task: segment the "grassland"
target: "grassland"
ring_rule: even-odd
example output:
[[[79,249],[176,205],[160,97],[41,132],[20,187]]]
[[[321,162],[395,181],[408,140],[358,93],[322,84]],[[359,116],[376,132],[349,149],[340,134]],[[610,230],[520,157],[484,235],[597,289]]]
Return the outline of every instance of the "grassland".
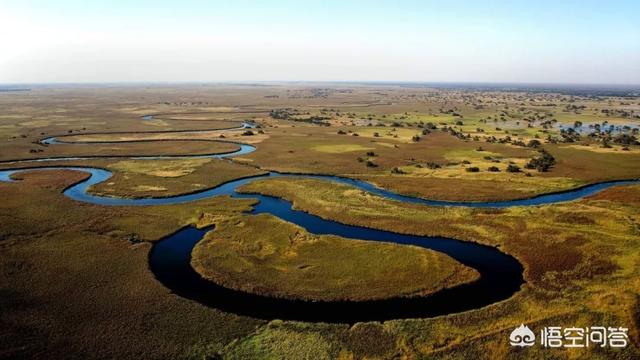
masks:
[[[640,153],[596,153],[569,145],[559,144],[545,144],[544,148],[554,155],[558,164],[549,171],[542,173],[524,168],[525,164],[536,154],[535,150],[525,147],[463,140],[440,131],[423,136],[419,142],[369,139],[362,136],[339,135],[334,128],[300,125],[294,127],[268,128],[269,140],[260,143],[259,150],[244,157],[250,163],[265,169],[297,173],[313,173],[332,174],[363,179],[398,192],[432,199],[451,200],[504,200],[528,197],[547,192],[566,190],[577,186],[600,181],[640,177],[640,169],[635,165],[640,159]],[[517,174],[505,171],[509,164],[516,164],[522,169]],[[479,167],[479,173],[470,173],[465,170],[470,167]],[[498,167],[498,172],[488,171],[491,166]],[[402,173],[393,173],[394,168],[400,169]]]
[[[0,318],[2,337],[0,358],[177,358],[220,350],[232,339],[252,333],[259,322],[208,309],[172,295],[155,280],[147,268],[148,241],[154,241],[184,225],[241,212],[247,208],[249,202],[219,198],[183,206],[119,208],[94,206],[75,202],[62,196],[61,189],[87,175],[69,171],[24,173],[21,183],[0,183],[0,193],[4,200],[0,206],[1,230],[0,283],[2,291]]]
[[[14,168],[60,166],[64,167],[77,166],[87,166],[107,169],[114,174],[106,181],[90,187],[89,192],[97,195],[133,198],[148,197],[163,197],[196,192],[211,188],[232,180],[266,173],[256,168],[224,160],[208,158],[194,159],[177,158],[173,159],[142,159],[120,158],[100,158],[87,160],[72,160],[49,162],[40,162],[10,163],[0,165],[0,168]],[[23,177],[20,173],[14,177]]]
[[[101,195],[127,197],[163,197],[199,191],[210,188],[235,179],[266,173],[255,168],[236,164],[225,160],[209,159],[180,159],[178,160],[123,160],[104,164],[105,168],[113,171],[114,175],[106,182],[91,187],[90,192]]]
[[[263,140],[267,137],[262,134],[255,134],[251,137],[243,136],[243,131],[238,129],[232,131],[216,130],[212,130],[193,132],[175,132],[153,133],[134,132],[128,133],[102,134],[86,134],[66,136],[62,139],[66,142],[72,143],[76,142],[83,143],[93,143],[106,142],[121,143],[159,141],[198,141],[217,140],[216,144],[225,144],[219,141],[240,141],[244,143],[255,143]],[[241,125],[237,123],[233,123],[234,128]]]
[[[36,144],[29,144],[25,146],[19,145],[8,149],[12,149],[2,153],[5,162],[9,162],[15,160],[64,157],[82,157],[86,156],[95,157],[101,157],[110,156],[115,157],[144,156],[169,155],[201,155],[232,152],[240,148],[235,144],[206,141],[177,141],[137,142],[133,142],[113,144],[87,145],[85,144],[66,144],[51,146]]]
[[[379,299],[400,296],[424,296],[442,289],[477,279],[479,273],[442,254],[422,248],[345,239],[334,236],[317,236],[309,234],[301,228],[266,214],[233,219],[217,223],[216,231],[210,233],[194,248],[192,263],[195,269],[206,278],[227,287],[268,296],[312,300],[358,300]]]
[[[449,355],[463,352],[467,356],[478,356],[489,349],[509,354],[508,344],[489,340],[515,323],[587,323],[591,321],[606,321],[630,324],[634,339],[638,341],[638,322],[636,317],[640,288],[637,265],[640,260],[640,212],[638,208],[640,197],[640,186],[630,186],[611,189],[588,199],[560,205],[494,210],[450,208],[436,208],[407,204],[383,199],[346,186],[308,179],[288,180],[285,188],[282,183],[283,179],[267,179],[244,186],[242,191],[257,192],[277,196],[293,201],[296,208],[326,218],[350,224],[423,235],[443,235],[496,246],[520,259],[525,267],[526,287],[518,295],[500,304],[479,311],[469,320],[462,314],[447,317],[433,321],[403,322],[401,326],[431,326],[435,323],[445,324],[437,333],[463,333],[471,330],[475,335],[471,340],[462,337],[447,340],[441,345],[432,335],[426,336],[432,356],[442,352]],[[497,312],[501,313],[499,320],[490,317]],[[622,356],[615,353],[604,356]],[[570,354],[579,355],[579,350]]]
[[[195,252],[203,262],[202,273],[214,279],[219,264],[243,266],[247,271],[218,280],[234,286],[270,287],[271,293],[290,296],[379,297],[433,290],[446,284],[447,273],[465,274],[459,265],[418,249],[399,247],[387,252],[381,244],[312,236],[276,219],[246,215],[252,201],[222,197],[181,205],[149,207],[102,207],[75,202],[61,195],[63,189],[87,175],[70,171],[21,173],[18,183],[0,183],[0,358],[155,358],[231,358],[386,359],[390,358],[503,359],[531,358],[588,359],[632,359],[640,357],[640,185],[613,188],[586,199],[565,204],[496,210],[433,208],[384,200],[347,186],[310,180],[274,178],[254,183],[243,190],[281,196],[294,202],[296,208],[339,222],[413,234],[444,236],[496,246],[519,259],[525,267],[526,285],[510,299],[476,310],[434,318],[362,323],[350,325],[258,320],[205,307],[168,292],[147,269],[150,244],[188,224],[219,226]],[[96,166],[114,171],[112,179],[91,189],[96,194],[131,197],[166,196],[201,190],[232,179],[271,170],[333,174],[368,180],[387,189],[428,198],[455,200],[494,200],[520,198],[599,181],[640,177],[640,145],[615,143],[615,133],[564,141],[558,124],[595,124],[638,125],[640,98],[592,97],[550,93],[450,90],[387,86],[338,84],[329,88],[297,84],[265,86],[221,85],[35,89],[27,92],[0,94],[0,161],[57,156],[114,155],[126,157],[58,162],[0,164],[0,168],[60,165]],[[628,326],[630,342],[626,349],[513,349],[508,344],[509,333],[523,322],[536,330],[544,326]],[[125,158],[130,155],[199,154],[233,151],[238,146],[210,140],[253,142],[258,151],[229,161],[176,159],[145,161]],[[523,167],[538,151],[525,145],[536,137],[557,162],[545,173]],[[189,132],[237,125],[248,119],[260,125],[253,136],[216,131]],[[38,140],[56,134],[70,141],[117,141],[109,144],[39,145]],[[295,275],[300,264],[333,277],[331,283]],[[362,267],[347,287],[330,286],[356,264]],[[298,112],[293,119],[273,119],[268,113],[277,108]],[[356,287],[357,276],[371,285],[369,289]],[[509,164],[521,166],[521,173],[504,171]],[[313,116],[324,118],[322,126],[306,121]],[[209,245],[224,252],[224,258],[206,250]],[[375,272],[378,263],[397,272]],[[435,263],[447,265],[436,273],[429,272]],[[364,254],[389,255],[371,260]],[[145,114],[156,114],[153,120],[140,119]],[[263,221],[272,225],[259,232]],[[478,173],[465,170],[477,166]]]

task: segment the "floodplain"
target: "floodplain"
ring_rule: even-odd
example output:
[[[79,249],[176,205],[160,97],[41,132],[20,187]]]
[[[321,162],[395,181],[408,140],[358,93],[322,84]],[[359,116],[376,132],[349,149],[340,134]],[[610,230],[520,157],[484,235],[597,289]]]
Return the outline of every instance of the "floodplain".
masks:
[[[640,354],[640,183],[613,186],[573,201],[501,208],[475,207],[473,203],[507,201],[565,192],[608,181],[640,179],[640,97],[632,94],[590,94],[554,91],[453,88],[399,84],[277,84],[187,85],[64,88],[35,87],[29,91],[0,93],[0,171],[22,169],[0,182],[1,349],[3,358],[165,358],[508,358],[550,356],[540,347],[517,349],[509,345],[509,333],[518,326],[617,326],[629,328],[627,348],[589,348],[558,349],[554,358],[637,358]],[[479,272],[441,252],[404,244],[313,233],[272,213],[253,214],[260,204],[251,194],[291,203],[294,210],[340,224],[407,235],[452,239],[483,245],[517,260],[522,266],[522,285],[506,298],[478,308],[431,317],[351,322],[282,320],[227,312],[178,295],[159,282],[149,267],[149,255],[155,245],[186,226],[213,227],[193,249],[190,266],[207,281],[255,296],[322,302],[426,297],[478,281]],[[70,199],[64,192],[88,178],[87,173],[64,167],[104,169],[112,176],[87,188],[90,195],[126,199],[167,198],[199,193],[247,178],[232,192],[179,204],[107,206]],[[416,198],[472,203],[465,207],[423,205],[383,196],[349,181]],[[28,171],[40,167],[58,167],[54,170]]]

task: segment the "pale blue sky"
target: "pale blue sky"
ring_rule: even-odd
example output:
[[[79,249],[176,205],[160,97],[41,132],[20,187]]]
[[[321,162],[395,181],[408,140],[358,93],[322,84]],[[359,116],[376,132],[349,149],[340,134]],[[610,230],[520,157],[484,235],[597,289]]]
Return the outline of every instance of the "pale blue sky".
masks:
[[[273,80],[368,81],[434,81],[640,84],[640,1],[316,1],[312,2],[292,1],[65,1],[0,0],[0,82],[205,81],[269,81]]]

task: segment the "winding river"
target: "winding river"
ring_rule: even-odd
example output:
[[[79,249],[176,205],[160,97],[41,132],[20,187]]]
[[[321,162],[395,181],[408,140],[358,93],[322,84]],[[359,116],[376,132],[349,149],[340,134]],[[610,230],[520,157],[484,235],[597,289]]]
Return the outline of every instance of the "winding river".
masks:
[[[346,184],[388,199],[434,206],[501,207],[539,205],[575,200],[613,186],[640,182],[639,180],[615,181],[595,184],[563,192],[543,195],[527,199],[496,202],[453,202],[429,200],[406,196],[382,189],[364,181],[334,176],[320,175],[286,174],[276,172],[232,181],[200,192],[161,198],[141,198],[137,199],[105,197],[90,194],[87,188],[111,178],[112,173],[104,169],[89,167],[36,166],[27,168],[0,170],[0,181],[13,182],[11,175],[24,171],[42,171],[56,169],[68,169],[89,173],[90,177],[67,188],[63,194],[78,201],[107,206],[146,206],[184,203],[221,195],[259,200],[250,213],[254,214],[267,213],[300,226],[310,233],[333,235],[349,238],[417,246],[443,253],[481,273],[476,281],[441,290],[429,296],[403,297],[366,301],[307,301],[267,297],[225,288],[203,278],[190,265],[192,249],[211,228],[199,229],[191,226],[183,228],[154,244],[149,255],[149,265],[156,278],[175,294],[224,311],[257,318],[348,323],[406,318],[426,318],[480,308],[507,299],[519,290],[524,282],[522,265],[514,258],[493,247],[448,238],[407,235],[339,223],[293,209],[290,202],[269,196],[237,193],[236,189],[244,184],[268,177],[305,177]],[[231,153],[190,156],[177,156],[182,158],[207,157],[222,159],[249,153],[256,150],[254,146],[238,143],[239,149]],[[88,159],[93,157],[54,158],[20,161],[14,163]],[[52,145],[66,143],[54,137],[43,139],[45,143]],[[168,155],[131,157],[137,159],[176,158]],[[241,127],[227,130],[240,130],[253,125],[244,123]]]

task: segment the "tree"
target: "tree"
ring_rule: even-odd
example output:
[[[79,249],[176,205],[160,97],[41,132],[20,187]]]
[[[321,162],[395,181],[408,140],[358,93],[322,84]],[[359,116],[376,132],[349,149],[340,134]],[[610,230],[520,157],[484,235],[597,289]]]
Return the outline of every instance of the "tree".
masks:
[[[540,149],[538,156],[533,158],[527,163],[525,167],[529,169],[535,169],[539,172],[545,172],[549,170],[556,162],[555,158],[549,153],[545,149]]]

